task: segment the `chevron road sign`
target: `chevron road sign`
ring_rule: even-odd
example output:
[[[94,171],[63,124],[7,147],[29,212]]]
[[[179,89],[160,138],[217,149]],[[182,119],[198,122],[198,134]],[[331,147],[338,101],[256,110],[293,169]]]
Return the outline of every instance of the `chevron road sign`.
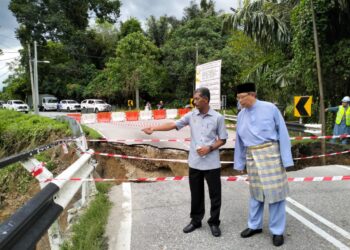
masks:
[[[294,99],[294,116],[297,117],[309,117],[311,116],[311,112],[312,96],[295,96]]]

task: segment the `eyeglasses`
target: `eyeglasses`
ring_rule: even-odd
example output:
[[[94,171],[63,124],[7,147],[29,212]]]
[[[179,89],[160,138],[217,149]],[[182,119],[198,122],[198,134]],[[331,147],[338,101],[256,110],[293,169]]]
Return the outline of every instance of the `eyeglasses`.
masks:
[[[238,101],[241,99],[243,99],[249,95],[250,94],[244,94],[246,95],[237,96],[236,99]]]

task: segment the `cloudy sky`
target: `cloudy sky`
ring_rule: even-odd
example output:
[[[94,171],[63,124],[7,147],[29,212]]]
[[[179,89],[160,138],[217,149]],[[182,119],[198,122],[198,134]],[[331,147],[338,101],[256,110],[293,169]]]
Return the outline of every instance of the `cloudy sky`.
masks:
[[[162,15],[174,16],[180,19],[183,15],[183,9],[188,6],[189,6],[190,0],[122,0],[121,15],[120,20],[124,21],[131,17],[134,17],[143,22],[147,18],[151,15],[158,17]],[[8,5],[11,0],[0,0],[0,48],[3,50],[4,54],[0,56],[0,92],[3,86],[2,83],[7,77],[10,72],[7,64],[11,62],[17,57],[19,56],[18,51],[21,47],[20,43],[15,37],[15,29],[19,26],[11,11],[8,10]],[[230,7],[237,8],[239,0],[215,0],[217,10],[222,10],[225,12],[231,12]],[[201,0],[197,0],[198,5]]]

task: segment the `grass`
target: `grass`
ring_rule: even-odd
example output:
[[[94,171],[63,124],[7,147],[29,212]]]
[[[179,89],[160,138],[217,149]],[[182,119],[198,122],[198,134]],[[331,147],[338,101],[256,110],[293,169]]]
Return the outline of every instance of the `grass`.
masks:
[[[108,244],[107,240],[104,235],[108,217],[109,211],[111,207],[111,203],[108,199],[108,195],[107,194],[111,184],[103,183],[96,183],[97,188],[99,192],[95,198],[91,203],[84,214],[80,218],[78,222],[73,227],[72,232],[72,236],[70,241],[65,241],[61,248],[63,250],[95,250],[106,249],[108,248]]]
[[[23,114],[19,112],[7,110],[0,110],[0,158],[8,156],[26,150],[51,142],[55,140],[70,136],[71,132],[68,123],[64,122],[59,122],[49,118],[28,114]]]
[[[103,138],[103,136],[95,130],[85,125],[81,125],[84,133],[85,133],[86,137],[88,137],[90,139],[98,139]]]

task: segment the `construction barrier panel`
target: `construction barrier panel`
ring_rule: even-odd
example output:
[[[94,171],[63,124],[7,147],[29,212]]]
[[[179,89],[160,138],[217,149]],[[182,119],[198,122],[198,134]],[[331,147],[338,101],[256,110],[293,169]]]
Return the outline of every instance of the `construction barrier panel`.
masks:
[[[81,121],[81,114],[79,113],[71,113],[67,114],[67,116],[72,118],[76,120],[76,121],[80,123]]]
[[[142,120],[151,120],[152,118],[152,111],[146,110],[144,111],[140,111],[140,114],[139,119]]]
[[[187,113],[191,111],[191,109],[185,108],[183,109],[178,109],[178,114],[181,118],[183,116]]]
[[[124,112],[112,112],[112,116],[111,118],[113,122],[119,122],[124,121],[126,120],[126,116]]]
[[[176,109],[167,109],[166,112],[166,118],[169,119],[174,119],[176,118],[178,114],[178,110]]]
[[[98,113],[97,114],[97,121],[100,123],[109,123],[111,120],[111,112],[100,112]]]
[[[84,124],[89,124],[96,123],[97,121],[97,119],[96,114],[82,114],[81,117],[81,123]]]
[[[139,115],[139,111],[128,111],[126,112],[125,113],[126,117],[126,121],[138,121]]]
[[[166,117],[166,110],[162,109],[160,110],[153,110],[153,116],[154,120],[165,119]]]

